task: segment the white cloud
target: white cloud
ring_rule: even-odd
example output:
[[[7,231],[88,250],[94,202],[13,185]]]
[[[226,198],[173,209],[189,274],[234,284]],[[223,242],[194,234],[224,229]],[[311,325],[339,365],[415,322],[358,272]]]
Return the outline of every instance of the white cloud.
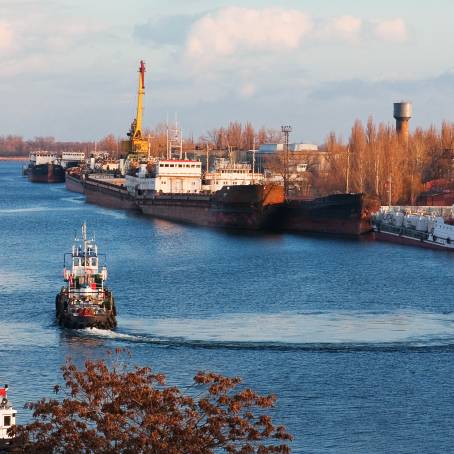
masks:
[[[344,39],[350,41],[356,41],[360,34],[362,26],[362,20],[356,17],[347,15],[343,15],[332,19],[326,24],[325,31],[327,35],[331,38],[339,38]]]
[[[301,11],[278,8],[253,9],[238,7],[227,7],[214,14],[208,14],[194,23],[189,33],[186,50],[189,57],[204,61],[209,61],[214,59],[252,51],[287,50],[299,48],[303,37],[309,33],[313,27],[312,22],[308,15]]]
[[[374,31],[375,36],[380,39],[385,41],[396,42],[401,42],[406,41],[408,36],[405,22],[399,18],[394,19],[384,20],[379,22],[375,24]]]
[[[13,34],[11,28],[7,23],[1,22],[0,23],[0,50],[7,50],[12,46],[13,40]]]

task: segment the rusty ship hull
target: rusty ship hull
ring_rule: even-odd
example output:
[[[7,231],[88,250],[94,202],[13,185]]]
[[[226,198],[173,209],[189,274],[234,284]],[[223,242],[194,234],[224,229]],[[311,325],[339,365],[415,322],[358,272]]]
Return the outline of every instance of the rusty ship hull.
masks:
[[[65,186],[69,191],[84,194],[85,190],[84,189],[84,181],[81,177],[81,173],[75,173],[73,170],[72,172],[68,172],[66,173],[65,182]]]
[[[146,194],[139,200],[138,204],[143,214],[153,217],[177,222],[204,226],[231,229],[257,230],[266,229],[274,224],[278,208],[283,200],[283,192],[280,186],[245,185],[235,186],[225,187],[211,195],[159,194]]]
[[[108,208],[130,210],[139,210],[135,198],[130,195],[125,187],[120,184],[116,184],[108,181],[104,181],[86,176],[84,183],[84,192],[86,196],[86,201],[95,204]]]
[[[48,163],[50,164],[40,164],[30,167],[27,175],[31,182],[44,183],[60,183],[65,181],[65,172],[62,166],[58,164]]]
[[[377,198],[360,193],[355,194],[332,194],[325,197],[318,198],[311,200],[288,200],[280,207],[279,222],[278,227],[284,231],[329,234],[352,236],[358,236],[372,231],[371,215],[380,208],[379,202]]]

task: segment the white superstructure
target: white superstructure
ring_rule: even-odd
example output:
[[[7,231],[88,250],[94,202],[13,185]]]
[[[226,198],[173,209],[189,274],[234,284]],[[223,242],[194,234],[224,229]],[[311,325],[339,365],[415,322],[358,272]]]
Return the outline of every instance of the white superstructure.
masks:
[[[161,193],[171,193],[175,194],[192,193],[200,193],[202,189],[202,165],[200,161],[183,159],[166,159],[159,160],[154,163],[141,165],[136,175],[127,175],[125,184],[130,194],[134,194],[138,191],[155,191]]]
[[[103,297],[104,289],[104,283],[107,279],[107,270],[106,266],[100,266],[98,248],[94,239],[87,239],[87,230],[85,222],[82,226],[82,235],[81,239],[75,238],[71,253],[65,254],[65,264],[63,272],[65,281],[68,282],[68,294],[74,297],[82,297],[89,296],[98,299]],[[66,267],[67,257],[70,262],[70,267]]]
[[[54,153],[49,152],[45,151],[37,151],[35,152],[30,153],[30,164],[33,165],[37,165],[55,163],[59,160],[56,154]]]
[[[63,151],[62,154],[61,161],[61,165],[65,168],[70,164],[75,165],[73,164],[79,165],[85,162],[85,153],[83,152],[69,151]]]
[[[219,191],[223,186],[246,185],[257,184],[263,182],[263,174],[254,172],[250,164],[246,163],[236,163],[224,158],[220,158],[215,161],[215,167],[214,171],[206,173],[203,189],[212,192]]]
[[[166,159],[147,164],[141,164],[135,175],[127,175],[125,185],[129,193],[133,195],[145,191],[153,191],[164,194],[195,194],[203,192],[215,192],[226,186],[249,185],[263,183],[263,174],[254,172],[250,164],[246,163],[236,163],[226,159],[222,158],[216,160],[214,170],[202,176],[202,161],[179,159]]]

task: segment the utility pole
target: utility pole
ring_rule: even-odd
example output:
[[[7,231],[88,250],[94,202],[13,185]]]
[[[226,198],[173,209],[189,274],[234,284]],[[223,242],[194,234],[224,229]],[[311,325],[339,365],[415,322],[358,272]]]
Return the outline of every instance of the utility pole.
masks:
[[[346,192],[348,195],[349,191],[349,182],[350,164],[350,146],[348,146],[347,149],[347,160],[346,179]]]
[[[391,174],[388,179],[388,206],[391,206],[392,200],[392,181]]]
[[[255,184],[255,151],[256,153],[255,146],[255,138],[254,136],[253,143],[253,149],[252,151],[253,155],[252,172],[252,184]]]
[[[288,125],[281,126],[281,130],[284,135],[284,140],[285,138],[284,145],[285,149],[284,150],[284,192],[286,198],[288,197],[289,187],[289,135],[292,130],[292,126]]]

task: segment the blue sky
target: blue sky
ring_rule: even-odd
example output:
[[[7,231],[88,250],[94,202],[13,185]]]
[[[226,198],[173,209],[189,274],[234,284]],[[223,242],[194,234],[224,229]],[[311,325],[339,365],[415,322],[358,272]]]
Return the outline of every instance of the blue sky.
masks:
[[[105,0],[0,0],[0,134],[14,133],[29,137],[51,135],[62,140],[94,140],[107,134],[124,135],[134,115],[138,61],[143,58],[147,65],[144,121],[147,126],[152,126],[177,113],[186,134],[200,135],[231,120],[251,121],[255,126],[278,127],[282,124],[293,124],[293,139],[321,143],[331,129],[345,137],[356,117],[366,121],[369,114],[379,121],[392,121],[392,103],[406,98],[414,103],[412,127],[439,124],[444,119],[452,121],[454,116],[454,30],[452,23],[454,4],[451,0],[352,1],[346,0],[241,1],[171,0],[166,2],[150,0],[109,1]]]

